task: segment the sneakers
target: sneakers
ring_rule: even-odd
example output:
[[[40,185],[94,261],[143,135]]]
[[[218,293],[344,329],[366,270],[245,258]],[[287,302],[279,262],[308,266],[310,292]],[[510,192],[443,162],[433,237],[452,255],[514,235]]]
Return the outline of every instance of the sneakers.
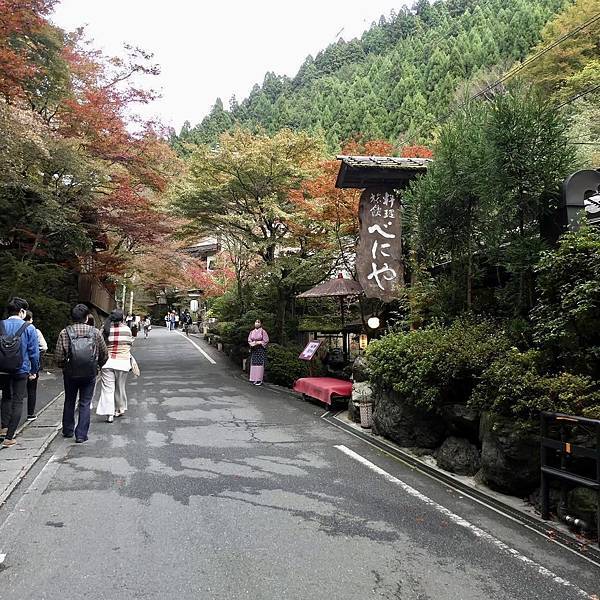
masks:
[[[27,421],[34,421],[38,418],[37,415],[30,415],[27,417]]]
[[[87,440],[83,438],[76,438],[75,442],[79,444],[82,443],[86,442]]]
[[[1,447],[4,448],[6,448],[14,446],[16,444],[16,440],[14,438],[12,439],[4,439],[4,440]]]
[[[106,422],[109,423],[113,423],[114,419],[114,416],[112,415],[110,415],[106,417]]]
[[[261,386],[263,382],[262,381],[258,381],[253,383],[255,384],[253,385],[257,386]]]

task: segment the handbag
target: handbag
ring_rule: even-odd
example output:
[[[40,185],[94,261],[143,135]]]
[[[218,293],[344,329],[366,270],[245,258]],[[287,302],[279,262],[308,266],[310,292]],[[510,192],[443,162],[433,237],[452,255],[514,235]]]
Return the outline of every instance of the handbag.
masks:
[[[131,370],[133,374],[135,377],[139,377],[141,373],[139,366],[137,362],[133,356],[131,356],[130,360],[131,366]]]

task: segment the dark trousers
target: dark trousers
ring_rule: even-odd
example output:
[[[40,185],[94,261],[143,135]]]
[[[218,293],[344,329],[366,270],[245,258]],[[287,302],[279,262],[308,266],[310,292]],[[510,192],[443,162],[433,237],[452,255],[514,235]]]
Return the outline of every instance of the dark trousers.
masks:
[[[0,408],[1,417],[0,417],[2,428],[7,428],[6,439],[13,439],[21,419],[23,405],[27,390],[27,386],[28,374],[8,374],[2,376],[2,400]]]
[[[37,389],[39,377],[39,372],[34,379],[27,379],[27,413],[28,417],[34,416],[36,407],[37,399]]]
[[[93,397],[95,388],[96,378],[74,379],[64,373],[64,383],[65,395],[62,424],[62,433],[66,436],[71,436],[75,434],[76,439],[87,440],[90,423],[90,407]],[[79,395],[79,406],[77,427],[75,427],[75,405]]]

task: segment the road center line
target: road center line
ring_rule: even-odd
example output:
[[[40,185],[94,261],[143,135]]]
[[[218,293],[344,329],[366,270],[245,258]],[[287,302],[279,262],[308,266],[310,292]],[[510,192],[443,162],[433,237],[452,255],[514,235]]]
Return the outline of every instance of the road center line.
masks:
[[[376,465],[357,453],[343,445],[336,445],[335,448],[383,477],[389,482],[399,486],[403,491],[431,507],[449,519],[455,524],[468,530],[477,537],[490,543],[505,553],[534,569],[542,576],[552,579],[555,583],[573,590],[581,597],[590,600],[595,598],[569,581],[563,578],[512,548],[500,540],[434,501],[417,490]]]
[[[181,336],[193,345],[211,364],[216,364],[216,361],[213,359],[201,348],[192,340],[188,337],[182,333],[178,331],[174,331]]]

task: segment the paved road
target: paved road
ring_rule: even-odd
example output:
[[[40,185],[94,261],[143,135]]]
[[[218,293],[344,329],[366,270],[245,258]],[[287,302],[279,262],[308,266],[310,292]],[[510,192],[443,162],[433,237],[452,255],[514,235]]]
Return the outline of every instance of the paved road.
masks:
[[[357,599],[374,598],[412,600],[522,599],[565,600],[589,597],[600,588],[600,571],[582,559],[428,479],[320,419],[324,409],[281,392],[250,386],[222,359],[203,347],[217,362],[213,365],[182,335],[156,329],[149,340],[136,341],[136,353],[143,376],[130,384],[130,412],[112,425],[93,421],[90,442],[78,446],[61,439],[51,446],[49,463],[20,486],[21,496],[0,511],[0,554],[7,554],[0,575],[1,598],[20,600],[95,599]]]

